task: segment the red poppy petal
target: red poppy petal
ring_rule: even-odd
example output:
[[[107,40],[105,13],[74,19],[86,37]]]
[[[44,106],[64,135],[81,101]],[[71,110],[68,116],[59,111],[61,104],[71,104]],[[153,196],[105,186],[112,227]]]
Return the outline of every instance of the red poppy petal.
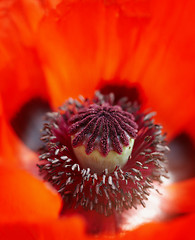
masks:
[[[190,0],[188,1],[172,1],[171,5],[169,1],[163,1],[163,3],[156,1],[152,1],[152,11],[154,12],[155,16],[149,27],[142,37],[141,45],[142,47],[136,53],[137,57],[137,61],[140,65],[135,62],[135,66],[142,66],[142,71],[140,71],[138,67],[137,71],[138,77],[141,81],[147,96],[151,96],[148,99],[148,106],[151,106],[158,111],[157,119],[162,122],[165,128],[176,133],[187,124],[194,114],[192,102],[194,102],[195,80],[194,82],[195,71],[194,67],[195,61],[195,31],[191,27],[195,22],[194,9],[195,11],[195,2]],[[149,63],[144,62],[144,58],[149,59]],[[167,121],[167,117],[169,117],[169,121]]]
[[[3,0],[0,4],[1,17],[0,18],[0,27],[1,31],[0,38],[0,91],[2,95],[2,99],[6,116],[6,117],[11,118],[23,104],[35,95],[38,96],[47,97],[47,90],[44,82],[45,80],[40,61],[34,46],[34,31],[43,13],[43,9],[39,6],[38,1],[11,1]]]
[[[82,220],[78,217],[70,217],[72,218],[68,218],[59,220],[48,221],[39,223],[28,223],[24,222],[20,223],[14,223],[0,224],[0,237],[2,240],[6,239],[7,240],[11,239],[20,240],[45,240],[43,239],[52,240],[62,240],[67,239],[65,240],[84,239],[89,239],[84,233],[84,224]]]
[[[195,186],[195,178],[192,179],[172,184],[166,188],[165,194],[162,198],[162,207],[165,212],[178,214],[185,213],[195,212],[195,203],[194,198],[195,200],[195,194],[194,190]]]
[[[86,1],[77,1],[69,2],[63,1],[58,7],[56,11],[51,11],[44,19],[41,23],[38,39],[38,45],[44,66],[53,103],[55,107],[59,106],[68,97],[77,97],[80,93],[86,96],[92,95],[100,80],[104,79],[108,82],[113,82],[116,77],[116,82],[123,80],[120,76],[121,65],[124,57],[129,46],[123,43],[123,36],[127,41],[127,37],[134,35],[130,28],[139,27],[135,23],[134,18],[128,17],[126,12],[126,8],[119,3],[99,1]],[[145,16],[139,25],[143,26],[145,22]],[[125,10],[125,13],[121,10],[122,6]],[[48,42],[46,36],[50,37]],[[131,6],[127,8],[131,10]],[[140,10],[138,2],[138,9]],[[129,33],[126,32],[128,28]]]
[[[195,123],[194,125],[195,119],[195,110],[194,113],[194,117],[191,118],[186,127],[186,130],[191,137],[194,143],[194,147],[195,145]]]
[[[190,240],[194,239],[195,234],[194,223],[195,219],[195,215],[188,215],[190,216],[181,217],[177,219],[163,223],[152,223],[146,224],[134,230],[125,232],[115,235],[108,236],[108,235],[91,236],[84,233],[84,228],[83,223],[81,219],[75,217],[73,218],[42,223],[22,223],[6,224],[0,225],[0,235],[1,239],[11,240],[12,239],[27,240],[25,239],[34,240],[61,240],[68,239],[66,240],[82,239],[86,239],[90,240],[95,239],[108,239],[108,237],[112,239],[123,240],[129,239],[146,240],[157,239],[176,240],[183,239]]]
[[[183,239],[190,240],[194,239],[195,233],[194,224],[195,218],[195,214],[183,217],[182,217],[163,223],[152,223],[146,224],[138,228],[131,232],[129,232],[120,237],[116,238],[117,239],[140,239],[149,240],[154,239],[165,240],[163,239],[170,240],[178,240]]]
[[[6,121],[5,120],[3,113],[3,109],[1,99],[0,100],[0,133],[1,131],[0,140],[0,161],[2,163],[4,158],[7,159],[9,159],[9,161],[3,163],[6,164],[10,164],[12,165],[17,161],[15,157],[15,152],[13,148],[13,146],[17,148],[19,147],[19,142],[14,138],[14,134],[9,127]]]
[[[40,28],[38,39],[38,45],[44,65],[44,69],[47,77],[49,88],[52,98],[53,105],[56,107],[60,105],[68,97],[76,97],[81,93],[86,96],[92,95],[93,92],[98,82],[102,76],[100,74],[100,68],[103,59],[102,52],[98,50],[100,38],[104,39],[104,31],[100,32],[100,36],[97,36],[97,31],[101,31],[101,28],[104,23],[104,9],[101,2],[95,1],[91,2],[87,1],[73,1],[73,3],[65,2],[59,6],[55,12],[51,12],[42,22]],[[49,41],[45,39],[49,35]],[[95,25],[98,21],[98,27]]]
[[[5,116],[1,102],[1,98],[0,101],[0,133],[1,131],[0,140],[0,164],[13,167],[17,167],[21,166],[26,169],[30,170],[32,172],[37,172],[38,170],[36,167],[36,163],[38,158],[36,154],[28,149],[18,138],[13,130],[8,123],[5,118]]]
[[[148,105],[159,112],[158,118],[170,132],[175,133],[183,127],[192,115],[192,103],[194,99],[194,78],[195,74],[194,65],[195,47],[194,42],[195,32],[191,27],[195,21],[194,11],[195,5],[193,1],[174,1],[170,4],[168,0],[161,3],[155,1],[115,1],[107,4],[103,1],[76,1],[70,2],[64,1],[58,7],[56,11],[50,12],[41,24],[38,39],[38,45],[48,82],[49,88],[54,106],[58,106],[69,96],[75,97],[80,93],[84,95],[91,95],[99,80],[104,79],[109,82],[116,78],[116,83],[126,78],[129,82],[139,82],[143,88],[148,99]],[[169,115],[169,121],[166,120]]]
[[[57,218],[60,208],[60,198],[57,194],[52,192],[44,183],[33,177],[27,173],[21,170],[14,169],[4,167],[0,167],[0,204],[1,208],[0,215],[0,222],[26,221],[40,221],[44,219]]]

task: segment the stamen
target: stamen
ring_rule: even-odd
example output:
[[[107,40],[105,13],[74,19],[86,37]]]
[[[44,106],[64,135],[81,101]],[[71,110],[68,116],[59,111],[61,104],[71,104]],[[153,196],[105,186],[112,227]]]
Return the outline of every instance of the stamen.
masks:
[[[162,176],[167,177],[166,160],[165,154],[168,150],[165,140],[165,136],[161,132],[161,126],[153,123],[153,114],[146,114],[139,111],[136,104],[129,102],[125,98],[115,101],[113,94],[103,95],[97,92],[92,100],[81,97],[79,101],[73,99],[69,100],[61,107],[59,112],[47,114],[47,122],[44,126],[42,140],[46,143],[40,156],[40,172],[46,181],[50,182],[57,190],[62,197],[63,201],[63,211],[67,208],[76,208],[80,207],[88,211],[96,211],[101,214],[108,216],[116,212],[120,213],[127,209],[136,208],[140,203],[143,207],[154,181],[162,182]],[[116,162],[116,156],[126,159],[126,163],[120,161]],[[98,164],[92,164],[97,159]],[[129,145],[132,151],[128,151]]]

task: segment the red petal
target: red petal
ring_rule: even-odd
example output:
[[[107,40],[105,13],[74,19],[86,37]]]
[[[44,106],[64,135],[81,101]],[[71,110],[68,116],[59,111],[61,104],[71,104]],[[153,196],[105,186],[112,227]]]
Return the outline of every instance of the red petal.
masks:
[[[194,1],[174,1],[170,4],[168,0],[161,3],[155,0],[149,1],[114,1],[110,2],[92,1],[64,1],[55,11],[49,12],[42,22],[38,36],[36,31],[46,7],[55,7],[59,1],[33,1],[19,0],[21,1],[2,1],[1,9],[5,13],[1,18],[1,26],[4,34],[0,37],[1,61],[1,79],[5,112],[10,116],[27,100],[35,94],[46,96],[44,84],[43,66],[49,85],[49,89],[52,96],[54,106],[58,106],[69,96],[75,97],[79,94],[91,95],[101,78],[111,82],[115,79],[118,84],[125,78],[130,82],[140,82],[148,99],[147,105],[152,107],[159,112],[158,117],[159,121],[163,123],[169,132],[176,133],[189,121],[193,114],[191,103],[194,101],[194,59],[195,49],[194,40],[195,32],[191,27],[195,21],[194,12]],[[39,57],[34,46],[37,41],[39,52]],[[10,95],[16,100],[10,103]],[[168,122],[167,116],[171,117]],[[38,59],[41,55],[42,61]]]
[[[0,140],[0,164],[2,164],[8,166],[15,167],[21,166],[31,171],[32,172],[36,172],[38,171],[36,165],[37,159],[37,155],[33,152],[28,149],[18,138],[13,130],[8,123],[5,118],[5,116],[1,102],[1,98],[0,101],[0,133],[1,131]]]
[[[42,182],[21,170],[12,169],[4,167],[0,167],[0,204],[1,208],[0,215],[0,222],[31,221],[40,221],[44,219],[57,218],[60,208],[60,197],[55,193],[54,193]]]
[[[45,239],[50,240],[68,240],[73,239],[71,240],[78,239],[88,239],[88,238],[84,233],[84,225],[82,219],[76,217],[68,218],[63,220],[47,221],[44,224],[43,222],[39,223],[26,223],[3,224],[0,225],[0,235],[1,239],[12,240],[10,239],[21,240],[41,240]]]
[[[39,6],[38,1],[12,1],[2,0],[0,6],[1,15],[0,22],[0,27],[1,31],[0,40],[0,91],[2,95],[2,99],[5,113],[8,118],[11,118],[23,104],[35,95],[45,97],[47,96],[47,90],[44,82],[45,80],[41,65],[41,63],[34,45],[34,31],[43,13],[43,9]]]
[[[194,239],[195,233],[194,224],[195,218],[195,214],[179,218],[174,220],[168,221],[165,223],[154,223],[146,224],[133,231],[126,234],[120,238],[121,237],[115,238],[118,239],[142,239],[147,240],[155,239],[162,240],[166,239],[167,240],[179,240],[181,239],[190,240]]]
[[[83,223],[80,218],[75,218],[53,221],[42,223],[24,223],[6,224],[0,225],[0,233],[1,239],[12,240],[13,238],[17,240],[27,240],[25,239],[41,240],[45,239],[50,240],[63,240],[86,239],[90,240],[95,239],[106,239],[110,238],[114,240],[125,239],[148,240],[155,239],[178,240],[182,239],[190,240],[194,239],[195,234],[194,223],[195,219],[195,215],[188,215],[190,216],[183,217],[164,223],[154,223],[146,224],[132,231],[129,231],[114,235],[109,236],[107,235],[92,236],[84,234],[83,229]]]
[[[186,127],[186,130],[191,137],[194,142],[194,147],[195,145],[195,123],[194,125],[195,121],[195,110],[194,112],[194,116],[191,118]]]
[[[195,212],[195,200],[194,202],[195,196],[195,191],[194,193],[195,185],[195,178],[192,179],[172,184],[166,188],[166,191],[164,196],[162,196],[162,202],[162,206],[163,210],[169,213],[181,214],[182,213],[188,213]]]
[[[10,164],[12,165],[16,163],[17,161],[15,155],[16,154],[15,150],[18,149],[20,144],[19,143],[15,137],[14,139],[14,134],[11,130],[6,121],[3,114],[3,110],[1,100],[0,98],[0,133],[1,131],[0,140],[0,162],[4,164]],[[3,159],[10,159],[7,162],[3,161]],[[15,149],[14,151],[14,147],[16,147]]]
[[[148,98],[147,105],[152,107],[159,112],[158,118],[172,134],[178,132],[190,118],[193,112],[191,103],[195,100],[194,91],[195,84],[194,80],[195,72],[194,68],[195,60],[195,46],[194,42],[195,32],[191,27],[195,22],[195,18],[194,13],[195,5],[193,1],[174,1],[170,4],[168,0],[162,3],[157,1],[116,1],[106,4],[102,1],[92,1],[85,1],[64,2],[54,11],[50,12],[41,24],[38,39],[38,45],[44,64],[44,70],[47,77],[49,88],[54,106],[58,106],[68,97],[74,97],[81,93],[84,95],[91,95],[99,80],[104,79],[109,82],[116,78],[116,84],[126,78],[129,82],[139,82]]]

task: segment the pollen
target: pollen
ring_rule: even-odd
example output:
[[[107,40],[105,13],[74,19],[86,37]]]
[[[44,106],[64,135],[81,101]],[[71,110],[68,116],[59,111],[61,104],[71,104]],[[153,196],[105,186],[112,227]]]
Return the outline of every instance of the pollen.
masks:
[[[81,110],[74,116],[70,119],[70,123],[69,132],[72,136],[72,144],[74,152],[81,164],[85,168],[89,167],[94,172],[101,173],[106,167],[110,173],[118,166],[123,167],[128,160],[131,154],[135,138],[137,134],[137,130],[138,126],[134,120],[134,116],[130,113],[123,111],[120,106],[111,106],[107,103],[100,105],[94,104],[90,105]]]

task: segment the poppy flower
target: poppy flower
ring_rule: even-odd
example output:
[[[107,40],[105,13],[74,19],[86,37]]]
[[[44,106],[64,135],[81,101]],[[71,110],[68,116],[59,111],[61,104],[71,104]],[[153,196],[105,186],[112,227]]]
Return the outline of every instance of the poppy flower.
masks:
[[[168,133],[167,139],[170,141],[183,132],[180,142],[173,141],[173,148],[187,149],[182,160],[190,158],[193,164],[194,127],[193,123],[195,115],[193,108],[195,84],[194,79],[195,74],[194,65],[195,48],[194,41],[195,34],[193,26],[195,20],[194,13],[195,5],[193,1],[165,1],[160,3],[154,0],[149,1],[119,0],[114,1],[64,0],[33,1],[27,0],[12,0],[0,2],[0,24],[1,28],[0,37],[0,63],[1,89],[0,110],[1,146],[0,157],[1,165],[0,169],[1,201],[0,233],[1,239],[71,239],[79,238],[88,239],[95,237],[85,233],[85,222],[81,215],[69,214],[72,218],[65,217],[59,218],[61,199],[50,185],[46,185],[37,173],[37,148],[43,146],[37,140],[36,127],[42,113],[47,111],[51,108],[55,111],[64,101],[70,97],[74,99],[80,94],[90,99],[98,88],[102,93],[107,94],[113,92],[119,100],[123,95],[141,104],[143,110],[150,107],[158,113],[155,119],[164,126],[164,131]],[[140,211],[130,211],[122,233],[120,231],[112,238],[148,238],[193,239],[194,233],[193,225],[194,219],[194,178],[163,187],[165,192],[156,205],[152,205],[146,219],[139,215]],[[111,218],[97,218],[88,214],[92,227],[103,219],[102,228],[108,226]],[[151,208],[155,208],[155,215],[150,220]],[[173,177],[187,178],[183,174],[175,175],[173,170]],[[172,158],[176,161],[178,157],[176,149]],[[100,237],[105,239],[109,236],[102,233]],[[135,230],[133,225],[133,221],[138,221]],[[187,177],[194,177],[193,170]],[[143,224],[137,228],[140,218]],[[118,217],[115,221],[123,221]],[[190,137],[185,138],[187,132]],[[159,215],[156,209],[160,209]]]

